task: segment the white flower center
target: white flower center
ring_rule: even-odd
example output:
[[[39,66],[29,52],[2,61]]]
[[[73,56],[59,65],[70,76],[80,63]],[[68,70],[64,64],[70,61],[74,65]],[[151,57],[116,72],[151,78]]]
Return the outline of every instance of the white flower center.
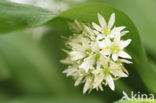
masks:
[[[107,74],[105,75],[110,74],[110,68],[108,67],[106,68],[104,68],[104,74]]]
[[[118,46],[114,45],[114,47],[113,45],[111,49],[112,53],[118,53],[119,51],[119,50]]]
[[[110,30],[107,28],[105,28],[103,32],[104,32],[105,35],[108,35]]]
[[[88,57],[92,52],[92,50],[91,49],[87,49],[85,52]]]

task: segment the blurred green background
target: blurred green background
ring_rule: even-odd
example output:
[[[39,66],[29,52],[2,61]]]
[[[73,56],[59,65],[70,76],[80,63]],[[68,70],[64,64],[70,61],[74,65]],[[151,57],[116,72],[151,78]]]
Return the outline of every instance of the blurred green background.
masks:
[[[52,27],[46,26],[40,26],[38,27],[24,29],[12,32],[5,33],[1,33],[0,38],[0,103],[110,103],[117,100],[121,99],[123,90],[128,92],[132,91],[144,93],[153,93],[152,91],[148,91],[148,88],[144,84],[141,77],[139,75],[135,70],[127,70],[131,73],[129,78],[122,79],[120,80],[125,82],[116,81],[117,88],[121,88],[114,92],[107,87],[106,86],[103,92],[98,92],[94,91],[90,94],[82,95],[82,90],[83,86],[74,87],[74,81],[70,78],[66,78],[62,72],[66,67],[59,62],[63,57],[64,53],[59,49],[64,47],[62,39],[58,35],[59,31]],[[79,5],[87,3],[105,3],[110,5],[122,11],[128,15],[136,26],[139,31],[143,45],[144,45],[146,53],[150,61],[150,65],[154,68],[156,74],[156,28],[156,0],[6,0],[10,2],[16,2],[36,6],[44,8],[54,12],[54,16],[55,15],[65,10],[73,7]],[[120,87],[122,84],[123,87]],[[59,41],[59,43],[55,43]]]

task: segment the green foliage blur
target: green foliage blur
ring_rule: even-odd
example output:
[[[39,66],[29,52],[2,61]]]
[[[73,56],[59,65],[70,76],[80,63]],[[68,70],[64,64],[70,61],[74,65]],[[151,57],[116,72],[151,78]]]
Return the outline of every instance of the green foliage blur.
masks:
[[[60,26],[59,22],[56,21],[52,23],[53,22],[46,23],[54,17],[62,11],[60,11],[53,13],[54,10],[50,9],[42,8],[29,5],[19,4],[12,3],[4,0],[5,1],[0,1],[0,103],[112,103],[121,99],[123,95],[121,91],[126,91],[129,95],[133,91],[137,93],[139,91],[144,94],[156,94],[156,82],[154,82],[156,78],[156,40],[155,42],[156,34],[156,18],[155,20],[156,14],[156,0],[83,0],[71,0],[55,0],[55,2],[64,3],[70,8],[81,5],[89,3],[104,3],[122,11],[129,16],[129,17],[133,22],[138,30],[140,35],[142,44],[147,56],[149,68],[142,69],[145,67],[136,69],[132,66],[127,66],[130,74],[128,78],[125,78],[115,82],[117,89],[116,91],[111,91],[108,87],[104,87],[104,91],[94,91],[89,94],[82,94],[83,85],[74,88],[74,81],[70,78],[66,78],[65,74],[62,74],[62,71],[67,67],[59,62],[65,55],[61,49],[64,48],[64,42],[60,35],[62,33],[67,33],[63,31],[57,29],[58,25]],[[62,25],[62,29],[63,27],[66,31],[69,28]],[[143,62],[139,62],[140,65],[144,65]],[[133,51],[139,51],[138,49]]]

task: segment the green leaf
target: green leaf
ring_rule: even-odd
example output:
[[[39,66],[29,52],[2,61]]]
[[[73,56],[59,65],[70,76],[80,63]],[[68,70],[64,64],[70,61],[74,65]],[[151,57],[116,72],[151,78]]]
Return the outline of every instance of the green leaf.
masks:
[[[15,30],[22,29],[30,27],[38,26],[45,23],[46,22],[54,17],[54,14],[51,12],[47,10],[40,8],[27,5],[18,4],[9,2],[0,1],[0,33],[3,33]]]
[[[2,58],[0,56],[0,81],[8,80],[10,77],[10,73],[6,64]]]
[[[156,93],[156,84],[155,80],[156,76],[155,73],[152,68],[149,64],[142,45],[140,39],[139,34],[135,26],[128,16],[127,16],[123,13],[120,11],[113,8],[112,7],[105,4],[98,4],[93,3],[95,4],[88,4],[80,6],[74,8],[64,12],[55,17],[55,18],[47,24],[52,25],[61,31],[60,35],[64,35],[66,34],[70,35],[70,31],[67,24],[68,22],[73,20],[76,19],[78,20],[86,23],[97,22],[97,13],[100,13],[106,18],[107,22],[110,16],[114,11],[116,15],[116,21],[115,26],[126,26],[129,31],[131,31],[123,38],[125,39],[129,38],[132,39],[132,42],[126,50],[132,57],[133,59],[133,65],[127,70],[132,69],[134,69],[134,71],[137,71],[142,80],[146,86],[151,92]],[[133,85],[135,85],[134,83]]]
[[[65,81],[61,77],[61,72],[59,72],[55,69],[55,65],[56,66],[52,60],[50,60],[43,50],[37,45],[35,41],[34,41],[27,35],[23,32],[14,33],[0,36],[0,53],[1,57],[5,63],[11,75],[9,80],[14,81],[10,84],[15,85],[16,92],[33,93],[48,93],[52,94],[53,93],[56,95],[62,95],[66,94],[68,89],[67,89]],[[4,85],[8,82],[4,83],[2,84]],[[8,86],[11,88],[12,88],[10,85]]]

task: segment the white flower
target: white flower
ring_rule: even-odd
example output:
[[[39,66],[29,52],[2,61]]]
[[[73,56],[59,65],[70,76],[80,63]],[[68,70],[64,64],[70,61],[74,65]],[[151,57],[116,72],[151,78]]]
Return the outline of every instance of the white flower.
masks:
[[[110,90],[115,90],[115,86],[114,81],[115,80],[122,77],[128,77],[128,71],[124,68],[123,63],[127,63],[128,64],[133,63],[126,59],[131,59],[131,56],[123,50],[130,44],[131,40],[132,39],[122,40],[121,37],[125,35],[129,31],[123,31],[124,28],[125,30],[125,26],[115,27],[113,27],[115,20],[115,14],[113,13],[110,18],[110,19],[107,26],[107,24],[104,18],[99,13],[98,16],[100,26],[94,23],[92,23],[95,29],[86,25],[75,20],[74,24],[76,24],[71,27],[78,33],[74,33],[73,37],[70,37],[68,42],[65,44],[69,47],[68,48],[67,50],[63,50],[67,53],[68,57],[63,60],[60,61],[65,64],[69,64],[68,68],[64,71],[62,72],[67,74],[67,76],[71,76],[76,80],[74,85],[77,86],[80,84],[84,84],[83,93],[90,91],[91,93],[92,89],[94,89],[103,91],[103,85],[107,85],[112,89]]]
[[[113,33],[111,33],[111,30],[115,22],[115,13],[112,13],[112,14],[109,20],[108,24],[107,24],[105,19],[102,15],[98,13],[98,18],[100,26],[93,22],[92,24],[94,28],[98,31],[105,37],[112,37],[113,35]]]
[[[120,40],[120,35],[118,34],[116,35],[115,36],[115,37],[113,41],[112,41],[109,39],[107,39],[105,43],[106,43],[110,50],[110,54],[112,54],[112,59],[115,61],[119,60],[118,59],[118,57],[124,58],[131,59],[131,56],[127,53],[124,51],[124,48],[128,46],[130,44],[131,40],[131,39],[124,40]]]
[[[100,61],[104,75],[104,77],[106,81],[106,82],[113,91],[115,88],[113,79],[112,75],[115,77],[125,77],[129,76],[125,73],[124,72],[122,69],[122,65],[118,63],[113,62],[115,61],[110,60],[110,58],[104,59],[106,58],[102,57],[100,59],[101,63]]]

